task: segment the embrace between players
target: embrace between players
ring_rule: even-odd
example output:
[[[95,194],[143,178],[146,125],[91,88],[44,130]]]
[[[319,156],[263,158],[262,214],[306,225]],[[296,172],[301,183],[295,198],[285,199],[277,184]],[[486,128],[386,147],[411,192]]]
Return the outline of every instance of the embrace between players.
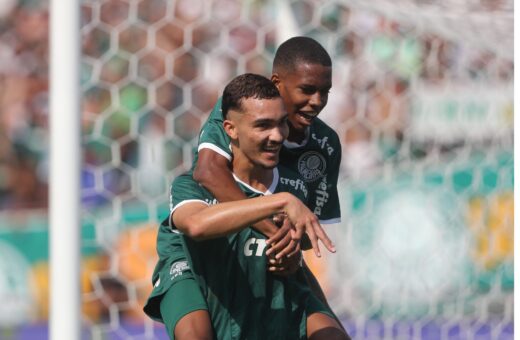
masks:
[[[259,75],[245,74],[234,78],[228,85],[200,132],[198,151],[191,170],[175,179],[171,187],[170,216],[160,226],[157,242],[158,261],[152,279],[154,288],[144,308],[149,317],[164,323],[170,338],[179,339],[349,339],[347,334],[330,308],[318,283],[302,259],[300,245],[305,249],[311,248],[320,257],[319,240],[331,253],[336,250],[320,224],[340,222],[337,183],[341,153],[339,138],[333,130],[316,117],[326,104],[331,86],[332,66],[330,57],[320,44],[310,38],[296,37],[285,41],[276,52],[271,80]]]

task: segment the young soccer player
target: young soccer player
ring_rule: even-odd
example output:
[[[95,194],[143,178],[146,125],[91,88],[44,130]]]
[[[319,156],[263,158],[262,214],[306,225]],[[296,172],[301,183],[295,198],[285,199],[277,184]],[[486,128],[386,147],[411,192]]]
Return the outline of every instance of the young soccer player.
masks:
[[[224,128],[231,141],[233,154],[232,169],[235,180],[249,196],[260,196],[249,199],[217,204],[213,195],[202,187],[188,174],[178,177],[172,185],[172,212],[169,227],[166,223],[161,226],[158,239],[159,263],[154,274],[155,288],[145,310],[150,315],[164,321],[170,335],[176,338],[209,339],[214,336],[219,339],[245,338],[250,339],[268,338],[273,339],[347,339],[346,335],[333,317],[331,311],[313,295],[305,282],[293,276],[281,277],[266,272],[265,236],[249,227],[252,223],[281,212],[294,225],[299,225],[322,241],[329,250],[335,250],[315,217],[296,196],[306,199],[308,191],[298,174],[284,167],[276,167],[282,143],[288,133],[287,115],[278,91],[268,79],[255,75],[247,74],[236,78],[226,87],[223,97]],[[188,333],[177,332],[179,327],[189,316],[204,321],[205,328],[187,327]],[[179,289],[178,284],[187,283],[186,287],[193,287],[194,277],[200,288],[191,291]],[[189,261],[179,260],[178,256],[185,249]],[[200,302],[201,292],[206,304]],[[206,326],[211,319],[212,330]],[[284,192],[269,194],[281,190],[295,193]]]
[[[309,191],[308,206],[319,218],[321,224],[339,223],[341,219],[337,185],[341,160],[341,144],[337,133],[325,123],[317,117],[327,103],[328,95],[332,85],[332,63],[329,54],[317,41],[308,37],[293,37],[281,44],[275,54],[271,79],[280,92],[288,114],[289,134],[281,149],[280,163],[300,174]],[[245,198],[244,194],[235,183],[229,167],[233,155],[229,147],[229,137],[223,132],[221,104],[219,100],[201,130],[199,138],[198,154],[195,159],[193,177],[212,193],[221,203]],[[274,254],[278,260],[269,269],[275,271],[282,271],[291,267],[287,255],[298,256],[300,241],[298,237],[304,233],[287,232],[290,225],[286,224],[284,228],[278,228],[266,220],[254,224],[254,228],[269,237],[268,255]],[[326,298],[317,280],[304,263],[304,273],[316,294],[327,304]],[[317,244],[313,241],[312,246],[319,257],[319,251]]]
[[[341,157],[341,145],[337,133],[317,117],[326,104],[332,83],[332,63],[329,54],[318,42],[308,37],[294,37],[281,44],[275,55],[271,79],[280,92],[289,115],[289,134],[280,155],[280,163],[298,172],[309,188],[310,194],[309,207],[319,218],[321,224],[340,223],[340,210],[337,187]],[[244,195],[235,183],[228,166],[233,156],[229,148],[229,139],[222,129],[222,119],[221,104],[219,100],[201,130],[199,138],[198,154],[194,162],[194,178],[217,197],[222,202],[243,199]],[[255,224],[255,228],[270,237],[271,252],[277,253],[277,258],[282,259],[285,255],[297,253],[299,241],[285,230],[280,230],[266,220]]]

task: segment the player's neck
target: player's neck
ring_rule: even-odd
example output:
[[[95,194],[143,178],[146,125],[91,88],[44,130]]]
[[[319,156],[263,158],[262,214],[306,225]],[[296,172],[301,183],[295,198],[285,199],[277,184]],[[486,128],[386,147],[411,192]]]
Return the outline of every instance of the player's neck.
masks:
[[[301,130],[296,130],[295,128],[291,127],[290,126],[289,133],[289,134],[287,138],[287,141],[292,143],[301,144],[306,140],[308,134],[309,129],[308,128]]]
[[[267,169],[253,163],[246,157],[242,155],[234,153],[232,165],[233,167],[232,171],[241,181],[262,192],[266,192],[271,185],[273,180],[274,174],[272,169]]]

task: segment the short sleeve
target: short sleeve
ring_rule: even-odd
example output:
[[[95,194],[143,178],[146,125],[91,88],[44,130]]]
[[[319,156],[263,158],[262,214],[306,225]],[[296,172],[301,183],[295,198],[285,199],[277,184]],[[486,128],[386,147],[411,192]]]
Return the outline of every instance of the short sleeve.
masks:
[[[171,188],[170,197],[170,214],[177,208],[182,205],[186,203],[191,202],[198,201],[202,203],[209,204],[209,201],[211,198],[205,189],[198,184],[189,174],[183,174],[175,179],[172,184]]]
[[[221,105],[222,98],[219,99],[213,108],[207,120],[201,129],[197,148],[197,152],[204,148],[211,149],[231,161],[230,139],[224,130],[223,125],[223,119]]]

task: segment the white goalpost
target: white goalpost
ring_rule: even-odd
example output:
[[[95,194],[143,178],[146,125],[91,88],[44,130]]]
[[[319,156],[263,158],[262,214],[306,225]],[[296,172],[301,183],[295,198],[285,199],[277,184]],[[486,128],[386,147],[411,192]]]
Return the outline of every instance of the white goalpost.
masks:
[[[50,8],[50,42],[51,46],[50,53],[50,180],[49,200],[50,224],[49,248],[50,256],[50,302],[49,337],[53,340],[80,339],[80,248],[80,189],[79,181],[81,152],[80,143],[80,91],[79,76],[80,38],[79,28],[80,20],[79,1],[68,1],[52,0]]]

